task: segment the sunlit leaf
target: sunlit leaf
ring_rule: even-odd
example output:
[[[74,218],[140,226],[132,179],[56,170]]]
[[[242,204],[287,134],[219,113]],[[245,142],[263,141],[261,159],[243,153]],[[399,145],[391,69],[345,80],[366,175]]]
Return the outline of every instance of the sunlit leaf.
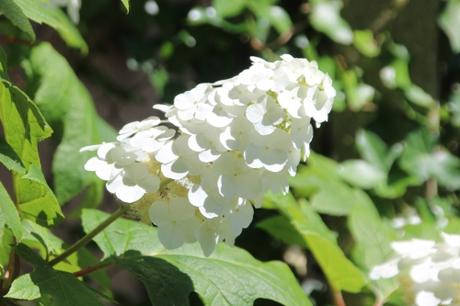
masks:
[[[55,29],[69,46],[80,49],[84,53],[88,53],[88,47],[86,43],[83,39],[78,30],[61,9],[43,0],[13,0],[26,16],[30,19],[38,23],[43,23]]]
[[[130,8],[130,0],[121,0],[122,3],[126,10],[126,12],[129,12]]]
[[[35,34],[33,30],[32,26],[27,18],[22,11],[20,7],[16,4],[14,0],[2,0],[0,3],[0,13],[2,14],[11,21],[11,23],[25,33],[30,40],[35,40]]]
[[[1,137],[0,138],[0,163],[4,165],[8,170],[13,171],[20,174],[25,174],[26,170],[20,159],[20,158],[9,144]]]
[[[368,57],[373,57],[377,56],[380,52],[380,49],[375,40],[372,31],[368,30],[357,30],[353,32],[353,42],[356,49],[364,55]]]
[[[269,17],[270,22],[279,34],[287,33],[292,27],[292,22],[289,15],[282,7],[278,6],[271,6],[269,10],[268,19]]]
[[[95,241],[107,256],[123,253],[123,256],[115,261],[121,266],[129,270],[137,276],[144,285],[153,304],[158,305],[188,305],[190,292],[196,291],[206,305],[252,305],[257,298],[263,298],[273,300],[288,306],[307,305],[311,304],[286,265],[280,262],[270,262],[264,263],[255,259],[247,252],[238,248],[220,244],[212,255],[208,257],[204,256],[198,244],[190,244],[174,250],[164,250],[157,237],[155,228],[130,220],[118,219],[96,237]],[[107,214],[94,210],[84,210],[82,218],[84,226],[86,232],[98,225],[101,220],[107,218]]]
[[[50,136],[52,132],[36,105],[19,89],[11,84],[7,81],[3,80],[0,84],[0,120],[2,124],[6,142],[20,159],[28,174],[18,173],[14,174],[14,183],[16,202],[20,210],[27,216],[39,219],[42,223],[52,224],[58,216],[63,215],[54,195],[51,191],[41,171],[40,161],[37,146],[40,141]]]
[[[446,6],[444,10],[439,17],[438,21],[440,26],[444,31],[448,37],[450,42],[451,48],[456,52],[460,52],[460,20],[458,17],[460,14],[460,0],[448,0]]]
[[[283,216],[275,216],[266,219],[258,223],[257,222],[257,227],[265,231],[277,239],[284,242],[289,245],[297,245],[307,247],[304,240],[290,222],[290,220]]]
[[[418,178],[422,182],[427,180],[430,178],[436,178],[439,182],[442,185],[449,189],[454,190],[460,188],[460,159],[444,149],[435,149],[435,138],[430,135],[428,131],[420,130],[408,135],[403,154],[401,157],[400,162],[401,168]]]
[[[353,185],[362,188],[367,189],[375,187],[383,183],[386,179],[386,173],[379,168],[363,160],[347,160],[340,165],[339,172],[344,180]]]
[[[310,2],[312,9],[310,17],[310,22],[315,29],[325,34],[336,42],[347,45],[352,43],[353,39],[353,34],[349,25],[340,15],[340,11],[342,7],[342,1],[338,0],[315,0]]]
[[[363,274],[345,255],[336,242],[334,234],[330,231],[313,209],[304,201],[297,203],[291,194],[283,197],[278,197],[276,204],[281,213],[285,215],[303,238],[318,263],[321,267],[332,287],[337,290],[344,290],[350,292],[359,292],[366,282]]]
[[[246,4],[246,0],[236,0],[232,1],[222,0],[213,0],[213,6],[216,10],[218,15],[223,18],[232,17],[237,15],[245,8]]]

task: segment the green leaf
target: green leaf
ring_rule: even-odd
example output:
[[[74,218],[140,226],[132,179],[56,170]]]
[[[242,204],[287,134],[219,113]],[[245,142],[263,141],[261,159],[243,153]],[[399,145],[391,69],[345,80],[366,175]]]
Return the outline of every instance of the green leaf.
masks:
[[[305,239],[309,246],[312,252],[322,269],[332,287],[338,290],[342,290],[355,293],[359,292],[365,285],[366,281],[362,273],[352,262],[347,259],[338,245],[333,243],[329,240],[316,233],[310,233],[305,235]]]
[[[309,197],[314,193],[321,189],[327,187],[332,182],[336,182],[341,180],[338,171],[338,164],[333,160],[312,152],[309,157],[307,166],[300,166],[295,177],[291,178],[289,182],[291,187],[294,191],[295,195],[301,197]]]
[[[88,46],[73,23],[72,23],[61,9],[43,0],[13,0],[17,5],[28,18],[40,24],[44,23],[53,28],[59,33],[62,38],[69,46],[80,49],[82,53],[88,53]]]
[[[93,291],[71,274],[54,270],[50,267],[44,265],[38,267],[31,273],[23,275],[18,278],[13,282],[11,287],[5,297],[9,298],[25,300],[35,300],[41,297],[48,298],[48,306],[101,306],[102,304],[98,301],[97,296]]]
[[[14,174],[14,184],[16,199],[19,208],[25,215],[39,219],[43,222],[48,224],[52,224],[55,218],[63,214],[62,213],[56,199],[46,182],[41,171],[40,160],[37,147],[38,142],[50,136],[52,132],[36,105],[19,89],[11,84],[6,80],[0,81],[0,120],[2,124],[6,141],[11,148],[20,159],[27,171],[25,176]]]
[[[48,185],[41,170],[40,166],[31,164],[26,175],[22,177],[16,177],[15,181],[16,193],[20,211],[26,215],[34,218],[41,223],[49,225],[54,224],[56,219],[63,216],[61,209],[57,200],[51,189]]]
[[[375,89],[371,86],[367,84],[363,83],[363,81],[359,79],[359,73],[356,69],[344,70],[341,75],[347,99],[348,104],[352,110],[357,111],[363,108],[367,104],[371,102],[374,98],[375,93]]]
[[[353,34],[349,25],[340,15],[340,11],[342,7],[342,1],[336,0],[315,0],[310,2],[312,9],[310,17],[310,22],[315,29],[323,33],[336,42],[347,45],[351,44],[353,40]]]
[[[390,246],[391,241],[397,238],[393,230],[382,221],[374,205],[369,197],[363,192],[359,191],[357,195],[361,200],[357,202],[348,219],[348,226],[355,242],[354,253],[356,260],[369,271],[376,265],[383,263],[391,257],[393,253]],[[384,302],[389,295],[397,289],[397,281],[393,280],[384,280],[372,281],[371,286],[376,294]]]
[[[79,153],[81,147],[97,143],[109,138],[106,134],[112,133],[110,138],[115,139],[113,130],[97,115],[90,94],[79,80],[65,59],[48,44],[41,44],[32,50],[29,62],[27,64],[27,69],[32,79],[40,83],[35,95],[35,100],[45,116],[50,122],[63,128],[63,134],[53,159],[53,167],[54,187],[58,200],[62,205],[88,187],[92,196],[86,199],[89,206],[95,207],[102,198],[103,185],[94,175],[83,170],[83,165],[92,153]]]
[[[221,244],[217,247],[215,252],[209,257],[204,256],[198,244],[190,244],[174,250],[165,250],[161,245],[157,237],[155,228],[130,220],[118,219],[93,239],[103,251],[105,256],[124,254],[121,258],[117,259],[118,264],[133,272],[143,283],[153,304],[158,305],[188,305],[188,298],[191,291],[196,291],[206,305],[253,305],[254,300],[258,298],[264,298],[276,301],[284,305],[311,305],[287,266],[280,262],[260,262],[243,250]],[[106,219],[108,215],[99,211],[86,209],[83,213],[82,220],[85,233],[99,224],[101,220]]]
[[[225,0],[213,0],[213,6],[216,10],[217,14],[222,18],[226,18],[235,16],[239,14],[246,6],[246,0],[235,0],[231,1]]]
[[[348,215],[355,203],[355,198],[353,194],[353,190],[349,187],[343,183],[339,181],[332,181],[327,185],[322,187],[319,192],[315,194],[311,199],[311,204],[313,208],[317,211],[321,213],[337,216],[341,216]]]
[[[449,40],[451,47],[454,52],[460,52],[460,20],[458,17],[460,14],[460,0],[449,0],[444,10],[440,15],[438,21],[440,26],[446,34]]]
[[[20,159],[20,158],[9,144],[1,137],[0,138],[0,163],[4,165],[8,170],[13,171],[20,174],[25,174],[26,170]]]
[[[41,297],[40,290],[38,286],[34,284],[30,274],[25,274],[17,278],[13,283],[6,297],[19,299],[24,300],[33,300],[37,299]]]
[[[366,280],[361,272],[345,255],[336,242],[334,236],[323,222],[318,214],[305,202],[296,203],[295,199],[290,195],[281,198],[277,204],[281,213],[287,216],[290,220],[292,224],[303,238],[323,271],[332,287],[337,290],[342,290],[350,292],[359,292],[366,283]]]
[[[129,13],[130,9],[130,1],[128,0],[121,0],[122,3],[125,8],[127,13]]]
[[[351,188],[344,183],[339,173],[339,167],[336,162],[326,157],[315,154],[311,154],[307,166],[299,169],[297,175],[290,180],[290,184],[296,196],[301,197],[311,197],[311,204],[314,209],[321,213],[339,216],[348,215],[354,204],[354,197]]]
[[[160,246],[156,236],[156,231],[153,226],[150,226],[139,222],[135,222],[125,219],[119,219],[110,225],[102,232],[95,237],[94,240],[102,250],[105,258],[115,255],[121,255],[130,250],[135,250],[141,252],[141,254],[151,254],[157,252]],[[104,212],[92,209],[84,209],[81,216],[82,220],[83,230],[87,233],[93,229],[107,218],[109,216]]]
[[[396,238],[393,232],[382,221],[373,203],[367,194],[361,191],[357,191],[357,195],[360,199],[355,206],[350,214],[348,221],[349,228],[354,239],[363,256],[360,256],[360,261],[366,268],[370,269],[377,264],[381,263],[389,258],[393,253],[390,247],[390,242]]]
[[[302,235],[305,233],[314,232],[319,233],[329,240],[335,242],[336,238],[335,234],[330,231],[324,223],[321,218],[311,207],[305,200],[300,200],[298,204],[296,200],[289,192],[287,195],[275,194],[269,194],[268,196],[276,208],[286,217],[297,232],[304,238]]]
[[[356,134],[356,147],[361,156],[368,162],[379,169],[385,176],[384,181],[381,182],[373,187],[376,193],[380,196],[386,198],[394,198],[402,196],[405,193],[407,186],[414,184],[414,178],[405,176],[394,179],[390,172],[390,171],[395,160],[401,155],[403,147],[398,143],[394,144],[389,150],[387,146],[379,136],[369,131],[361,130]]]
[[[412,85],[405,89],[404,92],[408,100],[413,103],[419,106],[423,107],[428,108],[434,105],[435,101],[431,95],[430,95],[426,92],[420,87],[416,85],[412,84]]]
[[[32,26],[27,18],[24,14],[19,6],[12,0],[2,0],[0,3],[0,12],[7,18],[11,21],[11,23],[25,33],[30,40],[35,40],[35,34],[33,30]]]
[[[2,226],[1,228],[0,226],[0,246],[1,244],[0,251],[0,276],[2,279],[5,272],[5,268],[8,264],[10,259],[10,255],[14,244],[14,238],[12,232],[7,228]]]
[[[388,149],[385,143],[379,136],[372,132],[364,130],[360,130],[356,135],[356,146],[358,151],[363,158],[370,163],[378,167],[383,170],[389,170],[391,165],[387,160]]]
[[[62,240],[57,237],[48,229],[39,225],[34,222],[30,220],[23,220],[22,223],[24,230],[24,236],[22,242],[24,244],[31,248],[39,250],[40,253],[43,258],[48,258],[52,255],[56,255],[61,253],[63,251],[62,247],[63,243]]]
[[[257,227],[263,230],[271,235],[275,238],[286,243],[288,245],[297,245],[307,247],[304,240],[290,222],[285,216],[274,216],[257,223]]]
[[[431,178],[436,178],[441,185],[451,190],[455,190],[460,188],[460,159],[444,149],[440,148],[435,148],[436,139],[425,130],[421,130],[410,133],[406,140],[406,145],[400,160],[400,166],[408,173],[418,178],[421,183]]]
[[[108,269],[99,269],[101,270],[94,271],[86,276],[84,278],[88,278],[95,283],[97,290],[109,298],[113,298],[113,293],[111,289],[112,287],[112,280],[108,273]],[[99,256],[97,256],[92,252],[85,248],[81,248],[78,252],[78,264],[82,267],[87,267],[96,265],[101,263]]]
[[[386,173],[379,168],[363,160],[347,160],[340,165],[339,172],[343,180],[355,186],[365,189],[373,188],[385,182],[386,180]]]
[[[368,30],[357,30],[353,32],[353,42],[355,47],[359,52],[368,57],[373,57],[377,56],[380,52],[380,49],[375,40],[372,31]]]
[[[18,241],[22,240],[23,231],[20,218],[16,207],[2,183],[0,181],[0,231],[2,231],[5,224],[9,227]]]
[[[197,291],[205,305],[234,305],[251,306],[258,297],[272,300],[287,306],[307,305],[311,304],[286,265],[280,262],[261,262],[255,259],[248,253],[240,249],[222,244],[217,247],[215,252],[209,258],[203,255],[197,244],[193,244],[171,251],[165,251],[158,254],[153,258],[149,257],[137,257],[136,261],[129,259],[120,264],[137,274],[146,287],[152,303],[156,305],[188,305],[188,296],[192,290]],[[165,290],[167,294],[162,294]]]
[[[279,34],[283,34],[289,32],[291,29],[293,25],[289,15],[282,7],[278,6],[271,6],[268,11],[268,17],[272,25],[276,30]]]

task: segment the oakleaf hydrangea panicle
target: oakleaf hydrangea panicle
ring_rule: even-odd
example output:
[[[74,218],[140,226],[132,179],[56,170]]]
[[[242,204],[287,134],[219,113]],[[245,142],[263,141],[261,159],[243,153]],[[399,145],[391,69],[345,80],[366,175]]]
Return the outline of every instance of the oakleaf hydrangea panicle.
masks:
[[[431,240],[424,240],[414,239],[407,241],[392,242],[392,247],[395,253],[394,257],[388,261],[373,268],[370,273],[370,278],[375,280],[398,277],[408,301],[412,305],[422,306],[453,305],[460,305],[460,235],[453,235],[442,233],[442,241],[438,242]]]
[[[160,241],[168,248],[176,248],[185,243],[198,241],[207,256],[212,252],[219,241],[230,243],[250,224],[253,216],[253,209],[261,206],[264,194],[268,191],[286,193],[288,189],[288,178],[295,175],[299,162],[307,159],[313,134],[313,121],[318,126],[327,119],[332,107],[335,92],[330,77],[318,69],[317,63],[284,55],[278,61],[270,62],[253,57],[251,67],[232,78],[212,83],[199,84],[192,89],[176,96],[172,105],[155,105],[154,108],[164,113],[166,126],[155,116],[142,121],[129,123],[120,130],[117,141],[89,147],[84,150],[97,150],[97,156],[90,159],[85,166],[86,170],[95,172],[98,177],[106,181],[107,190],[126,203],[134,203],[148,209],[151,222],[157,226]]]

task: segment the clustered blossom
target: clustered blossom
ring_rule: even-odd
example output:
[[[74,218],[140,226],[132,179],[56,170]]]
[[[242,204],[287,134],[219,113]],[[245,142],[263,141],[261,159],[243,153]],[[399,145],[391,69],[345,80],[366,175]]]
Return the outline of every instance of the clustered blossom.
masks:
[[[107,182],[107,190],[126,203],[133,203],[149,207],[150,221],[157,226],[160,240],[167,248],[180,247],[183,243],[198,241],[205,254],[210,254],[219,241],[230,243],[250,224],[253,216],[253,207],[260,207],[265,193],[269,191],[284,193],[288,191],[288,177],[295,175],[297,166],[301,160],[305,161],[309,154],[309,145],[313,136],[312,120],[318,125],[327,120],[335,95],[330,78],[318,69],[316,63],[283,55],[279,61],[268,62],[258,58],[252,58],[252,66],[233,78],[212,83],[203,83],[190,90],[175,97],[173,105],[155,105],[154,108],[164,112],[166,126],[158,118],[152,117],[140,122],[129,123],[121,129],[117,141],[87,148],[97,150],[97,156],[88,161],[85,168]]]
[[[442,233],[442,241],[438,242],[431,240],[423,240],[415,239],[408,241],[393,242],[392,247],[396,254],[395,257],[387,262],[373,268],[370,274],[370,279],[384,279],[398,277],[408,299],[411,304],[419,306],[456,305],[460,305],[460,235],[451,235]]]

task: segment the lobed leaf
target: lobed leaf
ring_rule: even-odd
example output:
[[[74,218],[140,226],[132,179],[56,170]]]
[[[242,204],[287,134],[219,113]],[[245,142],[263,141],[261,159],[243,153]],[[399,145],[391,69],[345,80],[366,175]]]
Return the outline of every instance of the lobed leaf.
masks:
[[[62,215],[60,208],[54,195],[47,184],[45,179],[41,171],[40,160],[37,146],[40,141],[50,136],[52,131],[40,112],[37,106],[22,91],[5,80],[0,80],[0,120],[2,124],[6,142],[20,160],[27,172],[26,174],[20,172],[14,174],[14,184],[16,199],[19,210],[27,216],[37,219],[44,223],[52,224],[56,218]]]
[[[116,262],[132,272],[142,281],[148,293],[150,299],[154,305],[188,305],[189,294],[193,291],[197,292],[202,299],[205,305],[252,305],[257,298],[263,298],[273,300],[285,305],[311,305],[287,266],[280,262],[260,262],[243,250],[222,244],[218,246],[215,252],[209,257],[204,256],[198,244],[192,244],[173,250],[165,250],[161,245],[157,237],[155,228],[130,220],[118,219],[93,239],[108,257],[123,254]],[[99,211],[87,209],[83,211],[82,219],[85,232],[90,231],[103,219],[109,216]]]

